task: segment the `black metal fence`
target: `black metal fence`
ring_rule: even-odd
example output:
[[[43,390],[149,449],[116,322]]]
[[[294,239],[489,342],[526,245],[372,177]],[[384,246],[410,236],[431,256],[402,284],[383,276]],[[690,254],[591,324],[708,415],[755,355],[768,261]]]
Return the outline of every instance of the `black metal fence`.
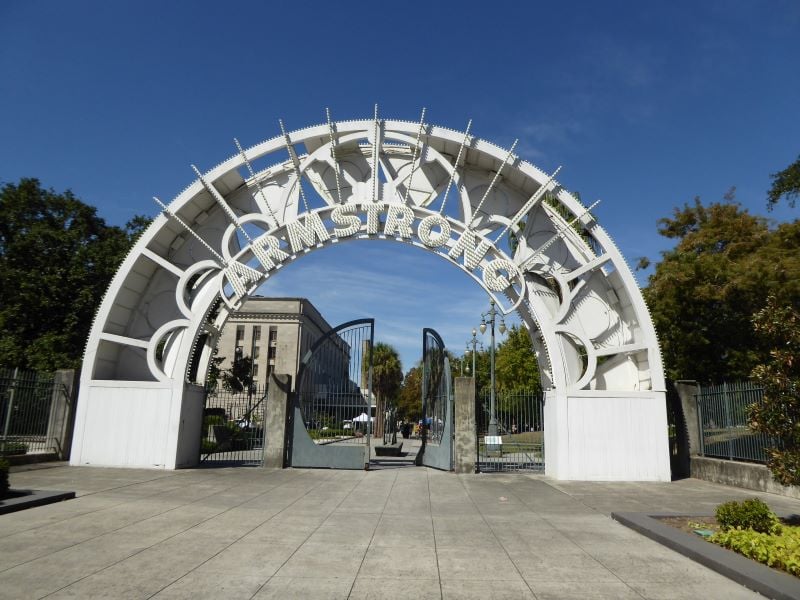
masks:
[[[202,466],[259,466],[263,463],[264,443],[265,439],[264,434],[268,386],[262,384],[240,392],[215,388],[207,390],[201,435],[200,461]]]
[[[545,463],[544,428],[544,394],[535,390],[521,389],[508,392],[497,392],[495,400],[495,416],[497,435],[493,435],[490,426],[492,419],[490,394],[481,395],[478,399],[476,414],[478,442],[478,467],[480,471],[543,471]]]
[[[698,426],[701,442],[700,454],[709,457],[764,463],[766,462],[765,448],[773,446],[774,442],[766,435],[752,431],[748,425],[749,408],[752,404],[762,402],[763,389],[750,382],[733,382],[699,387],[700,393],[695,396],[697,404]]]
[[[13,369],[0,369],[0,455],[19,455],[29,453],[44,453],[55,452],[59,446],[54,434],[49,432],[49,427],[53,397],[57,392],[53,374]]]

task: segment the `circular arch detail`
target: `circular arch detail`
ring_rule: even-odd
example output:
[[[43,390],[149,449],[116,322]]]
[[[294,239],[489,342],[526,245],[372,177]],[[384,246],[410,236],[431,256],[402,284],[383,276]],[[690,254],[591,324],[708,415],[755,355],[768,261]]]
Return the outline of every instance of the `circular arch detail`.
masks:
[[[94,321],[85,353],[73,455],[74,464],[131,464],[171,468],[192,462],[189,432],[198,423],[196,404],[214,347],[226,320],[259,285],[288,263],[335,244],[353,240],[386,239],[431,251],[467,273],[492,296],[505,313],[517,312],[531,337],[547,392],[547,470],[560,478],[665,479],[666,411],[656,405],[664,399],[664,376],[656,334],[638,285],[620,252],[589,210],[554,178],[509,151],[468,134],[420,122],[370,119],[322,124],[291,132],[243,149],[204,173],[194,167],[197,179],[166,206],[130,252],[112,282]],[[663,424],[663,441],[649,450],[648,464],[633,469],[616,464],[610,468],[584,464],[597,449],[590,440],[606,444],[623,421],[652,433]],[[96,432],[119,412],[130,416],[125,445],[116,445]],[[589,434],[590,424],[601,416],[608,421],[609,434]],[[636,435],[622,444],[641,454],[643,439]],[[149,450],[133,438],[155,441]]]

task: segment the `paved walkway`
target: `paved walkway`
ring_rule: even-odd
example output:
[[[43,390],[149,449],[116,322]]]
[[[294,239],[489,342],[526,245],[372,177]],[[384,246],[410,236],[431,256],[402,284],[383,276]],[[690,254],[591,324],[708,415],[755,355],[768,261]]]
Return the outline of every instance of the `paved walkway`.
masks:
[[[186,470],[173,472],[59,466],[11,473],[12,487],[75,490],[79,498],[0,517],[0,597],[17,600],[28,598],[350,598],[357,599],[498,598],[723,598],[727,600],[758,597],[747,590],[609,519],[610,511],[709,512],[721,501],[749,497],[754,494],[691,479],[671,484],[597,483],[558,483],[540,476],[495,474],[458,476],[422,468],[397,468],[374,471],[266,470],[255,468]],[[800,501],[762,494],[776,511],[800,513]]]

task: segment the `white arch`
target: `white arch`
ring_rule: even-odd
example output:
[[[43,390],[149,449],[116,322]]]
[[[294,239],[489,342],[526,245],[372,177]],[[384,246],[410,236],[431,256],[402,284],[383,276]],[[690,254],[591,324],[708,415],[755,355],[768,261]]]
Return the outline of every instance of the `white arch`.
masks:
[[[172,468],[195,461],[203,393],[188,374],[202,381],[220,330],[231,311],[265,279],[287,262],[342,240],[374,238],[393,239],[434,252],[471,275],[507,311],[516,310],[531,333],[548,391],[545,418],[548,474],[565,479],[669,479],[663,369],[655,331],[635,279],[616,246],[579,200],[535,166],[488,142],[433,125],[391,120],[360,120],[317,125],[268,140],[236,154],[203,174],[176,197],[140,238],[115,277],[95,318],[85,354],[72,458],[73,464],[118,464]],[[507,240],[513,234],[517,242],[513,254]]]

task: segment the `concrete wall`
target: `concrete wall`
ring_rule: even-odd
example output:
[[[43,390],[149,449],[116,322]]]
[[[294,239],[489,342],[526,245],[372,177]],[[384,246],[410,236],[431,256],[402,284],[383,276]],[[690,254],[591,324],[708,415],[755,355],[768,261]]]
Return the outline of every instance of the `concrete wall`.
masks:
[[[734,461],[696,456],[692,456],[691,461],[691,477],[722,484],[756,491],[772,493],[795,498],[800,498],[800,488],[793,486],[784,486],[774,481],[770,472],[766,466],[758,464],[738,462]]]
[[[455,382],[454,415],[455,431],[454,439],[455,451],[454,472],[459,473],[474,473],[476,468],[477,443],[476,439],[475,398],[475,386],[474,379],[470,377],[456,377]]]

